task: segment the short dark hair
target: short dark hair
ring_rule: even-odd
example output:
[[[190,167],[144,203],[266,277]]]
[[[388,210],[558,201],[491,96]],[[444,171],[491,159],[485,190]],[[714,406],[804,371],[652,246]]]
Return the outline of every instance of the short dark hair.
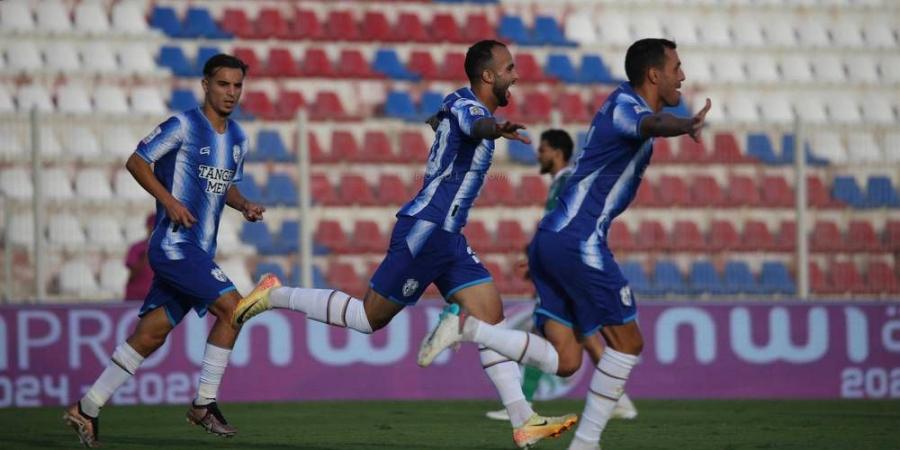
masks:
[[[647,71],[651,68],[661,68],[665,61],[665,48],[676,49],[677,47],[675,42],[667,39],[655,38],[649,38],[636,41],[628,48],[625,59],[625,69],[627,77],[632,86],[638,87],[643,84]]]
[[[206,62],[203,68],[203,75],[208,78],[214,75],[218,69],[223,67],[240,69],[245,76],[249,66],[240,59],[231,55],[220,53],[209,58]]]
[[[541,134],[540,139],[547,142],[552,148],[562,151],[565,163],[570,160],[573,150],[574,144],[572,139],[566,131],[559,129],[548,129]]]
[[[481,78],[481,75],[493,57],[492,51],[494,47],[498,46],[507,47],[504,43],[494,40],[482,40],[471,46],[467,51],[464,64],[466,74],[470,82],[474,83]]]

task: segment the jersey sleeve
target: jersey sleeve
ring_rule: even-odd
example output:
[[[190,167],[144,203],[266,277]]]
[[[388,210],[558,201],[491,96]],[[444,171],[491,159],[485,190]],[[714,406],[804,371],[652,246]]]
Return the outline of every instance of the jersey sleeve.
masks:
[[[471,137],[474,124],[477,120],[491,117],[491,115],[484,106],[472,100],[463,98],[454,102],[451,108],[451,112],[456,118],[459,124],[461,131],[466,135]]]
[[[170,152],[179,148],[183,141],[183,132],[181,122],[177,116],[172,116],[157,127],[140,142],[135,152],[148,163],[154,163]]]
[[[647,116],[652,115],[652,111],[647,107],[637,103],[623,101],[617,103],[613,110],[612,117],[613,128],[619,136],[631,139],[640,139],[640,122]]]

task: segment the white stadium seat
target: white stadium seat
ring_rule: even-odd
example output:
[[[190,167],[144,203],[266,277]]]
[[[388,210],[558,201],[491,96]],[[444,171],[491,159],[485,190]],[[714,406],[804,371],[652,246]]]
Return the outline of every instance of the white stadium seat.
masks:
[[[797,115],[798,119],[806,123],[818,125],[827,123],[828,119],[823,101],[819,98],[812,95],[805,94],[794,98],[794,109]]]
[[[845,61],[850,81],[866,84],[875,84],[879,83],[879,76],[877,68],[877,63],[873,56],[863,55],[856,55],[848,57]]]
[[[900,131],[893,131],[886,134],[884,138],[884,143],[883,147],[885,151],[885,157],[888,162],[893,163],[900,163]]]
[[[102,151],[111,159],[119,159],[124,160],[133,153],[136,148],[140,138],[134,135],[130,128],[116,125],[111,125],[103,128],[100,133],[101,137]]]
[[[92,36],[102,36],[108,33],[110,29],[110,21],[103,3],[98,0],[82,0],[75,8],[74,12],[75,22],[75,28],[79,31]]]
[[[863,30],[863,34],[868,45],[878,48],[891,48],[896,47],[897,43],[893,28],[890,23],[882,20],[869,20]]]
[[[72,25],[66,5],[60,0],[41,0],[37,5],[35,9],[37,20],[37,28],[42,31],[48,32],[52,34],[62,34],[72,32]]]
[[[99,142],[95,135],[90,128],[82,125],[73,125],[68,127],[64,131],[64,141],[65,153],[69,156],[82,160],[89,161],[98,159],[102,154]]]
[[[148,86],[139,86],[132,89],[131,94],[131,104],[134,112],[143,114],[159,116],[164,115],[167,111],[165,104],[158,90]]]
[[[632,40],[636,40],[648,36],[665,36],[659,20],[656,16],[640,14],[631,17],[630,28]]]
[[[787,15],[766,16],[762,23],[767,42],[772,46],[790,48],[795,46],[797,42],[797,35],[794,26],[794,21],[790,19]]]
[[[882,57],[879,65],[881,77],[883,83],[900,83],[900,55],[890,54]]]
[[[792,108],[790,99],[785,94],[773,93],[763,97],[760,106],[761,117],[764,122],[782,125],[792,124],[795,120],[795,116]]]
[[[67,262],[61,266],[59,277],[59,281],[60,293],[64,295],[75,296],[80,299],[94,297],[100,294],[100,288],[93,271],[86,261],[80,259],[76,259]]]
[[[854,20],[844,18],[838,20],[831,28],[831,34],[834,40],[836,46],[848,48],[860,48],[865,46],[859,22]]]
[[[49,243],[54,246],[61,247],[67,250],[77,250],[83,248],[86,242],[84,231],[79,221],[72,214],[59,214],[49,215],[47,223],[47,235]]]
[[[847,152],[850,163],[867,164],[876,164],[884,161],[884,156],[875,138],[871,133],[863,132],[852,132],[847,137]]]
[[[40,146],[41,158],[45,161],[52,160],[61,156],[62,154],[62,147],[54,130],[49,125],[45,124],[40,126],[40,143],[39,141]]]
[[[120,47],[118,52],[121,69],[127,73],[134,75],[149,74],[158,70],[156,63],[146,45],[141,42],[136,42]]]
[[[565,21],[565,34],[567,39],[583,45],[591,45],[597,43],[597,35],[591,15],[588,13],[576,13],[568,15]]]
[[[108,292],[112,295],[114,299],[120,299],[124,298],[125,292],[125,287],[127,283],[129,275],[129,271],[122,260],[118,259],[107,259],[101,266],[99,276],[100,287],[103,291]]]
[[[891,125],[896,124],[898,119],[895,115],[891,101],[883,95],[879,93],[872,93],[864,96],[861,105],[862,115],[864,123],[869,123],[883,125]]]
[[[29,0],[5,0],[0,3],[0,29],[20,33],[28,33],[34,30],[35,26],[33,12],[29,4]]]
[[[144,13],[142,1],[128,0],[123,0],[113,4],[112,13],[112,23],[113,29],[117,32],[128,35],[141,35],[146,34],[149,30]]]
[[[81,66],[79,55],[74,45],[68,42],[58,40],[47,44],[44,50],[44,58],[46,62],[46,68],[53,72],[67,75],[80,70]]]
[[[745,64],[747,71],[748,81],[762,83],[774,83],[780,80],[780,77],[775,59],[767,54],[758,54],[750,56],[745,60]]]
[[[121,169],[115,173],[114,184],[115,196],[120,199],[131,202],[146,201],[150,198],[148,193],[137,183],[129,172],[124,169]]]
[[[27,112],[36,109],[41,112],[53,112],[54,106],[46,89],[42,86],[38,84],[31,84],[20,87],[18,91],[17,98],[18,110],[21,112]]]
[[[68,201],[74,198],[73,184],[67,171],[60,168],[49,168],[40,172],[40,179],[44,198],[55,201],[61,202]]]
[[[93,248],[98,248],[103,250],[110,251],[124,248],[126,244],[123,237],[121,228],[118,223],[114,218],[107,216],[95,216],[86,220],[85,227],[87,235],[87,243]]]
[[[742,60],[736,54],[720,54],[712,58],[714,72],[715,74],[715,81],[719,82],[734,83],[741,83],[746,81],[747,77],[745,73]]]
[[[728,116],[730,120],[742,123],[753,123],[758,122],[759,118],[758,106],[755,99],[755,95],[744,93],[734,93],[728,100],[727,106]]]
[[[731,30],[728,28],[727,17],[718,14],[702,17],[701,21],[702,25],[699,29],[702,44],[720,47],[730,47],[732,44]]]
[[[629,29],[629,24],[626,16],[617,14],[608,14],[596,25],[600,35],[599,41],[608,45],[629,45],[632,41],[631,35]]]
[[[81,46],[81,52],[84,70],[92,73],[107,74],[116,74],[119,70],[119,66],[114,53],[108,44],[102,41],[91,41]]]
[[[856,100],[851,94],[843,93],[837,93],[828,97],[827,106],[830,118],[835,122],[846,124],[856,124],[862,122],[859,105]]]
[[[77,175],[75,185],[78,198],[91,201],[106,201],[113,198],[111,186],[109,178],[105,170],[97,169],[82,169]]]
[[[60,87],[57,91],[57,108],[59,112],[70,114],[89,114],[93,112],[93,108],[90,99],[84,86],[71,83]]]
[[[18,131],[14,125],[4,125],[0,127],[0,161],[11,161],[25,158],[28,154],[19,135]]]
[[[806,57],[797,54],[787,56],[781,61],[780,65],[783,81],[795,83],[807,83],[813,80],[813,77],[809,61]]]
[[[20,167],[14,167],[0,171],[0,191],[3,195],[16,200],[27,200],[32,198],[33,194],[33,184],[30,171]]]
[[[17,73],[31,73],[39,71],[43,69],[43,61],[39,50],[37,46],[34,42],[26,40],[18,40],[9,43],[6,49],[7,61],[8,70]]]
[[[833,164],[847,164],[847,153],[838,133],[829,131],[821,131],[812,134],[811,138],[812,144],[812,153],[829,161]]]
[[[819,55],[813,58],[813,64],[816,80],[820,82],[837,83],[844,83],[846,79],[845,67],[841,59],[836,55],[830,53],[825,55]]]
[[[146,239],[148,235],[146,228],[146,215],[139,214],[137,215],[133,214],[124,220],[124,224],[123,228],[125,245],[129,246],[139,241]]]
[[[820,17],[798,17],[798,24],[797,29],[801,44],[806,47],[819,48],[828,47],[831,43],[827,30]]]
[[[680,55],[683,71],[685,75],[687,83],[705,83],[709,82],[713,79],[709,64],[704,55],[699,53],[686,55]]]
[[[16,110],[12,97],[8,89],[5,85],[0,84],[0,113],[10,113]]]
[[[94,93],[95,110],[100,113],[113,114],[126,114],[130,112],[127,100],[124,91],[120,87],[112,85],[102,85],[97,87]]]
[[[742,46],[756,48],[765,46],[765,38],[763,33],[762,24],[759,16],[743,15],[739,14],[732,17],[731,24],[736,45]]]
[[[665,36],[671,39],[674,39],[677,44],[682,45],[696,45],[699,41],[697,27],[692,15],[682,13],[669,16],[665,22],[666,32]]]
[[[34,245],[34,220],[31,213],[12,213],[9,230],[11,243],[16,246],[31,249]]]

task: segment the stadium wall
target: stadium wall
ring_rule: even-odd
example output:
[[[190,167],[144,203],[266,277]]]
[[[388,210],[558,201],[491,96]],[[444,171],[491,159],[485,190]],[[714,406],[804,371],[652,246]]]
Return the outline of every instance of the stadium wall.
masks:
[[[736,302],[642,302],[639,319],[646,338],[646,351],[627,388],[635,398],[900,398],[900,303],[779,302]],[[400,313],[384,331],[368,336],[304,320],[303,316],[274,310],[249,322],[236,346],[222,387],[221,400],[228,402],[321,400],[494,398],[494,392],[478,366],[476,349],[469,344],[453,355],[445,353],[428,369],[417,368],[415,361],[419,341],[436,322],[442,303],[427,300]],[[45,305],[0,307],[0,407],[65,405],[82,395],[107,363],[112,349],[130,333],[138,316],[135,306],[119,305]],[[173,332],[164,347],[146,361],[137,376],[112,397],[112,404],[182,404],[190,401],[195,391],[202,354],[211,319],[191,315]],[[540,397],[584,397],[591,368],[587,362],[580,372],[564,382],[548,383],[539,391]],[[508,303],[507,313],[512,322],[527,320],[531,312],[529,302]]]

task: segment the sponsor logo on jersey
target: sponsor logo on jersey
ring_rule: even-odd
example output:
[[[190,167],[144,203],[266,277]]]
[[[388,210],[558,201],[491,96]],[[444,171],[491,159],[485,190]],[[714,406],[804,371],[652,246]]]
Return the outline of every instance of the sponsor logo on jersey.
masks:
[[[233,170],[204,165],[199,165],[199,177],[207,180],[206,192],[219,195],[224,195],[232,179],[234,172]]]

